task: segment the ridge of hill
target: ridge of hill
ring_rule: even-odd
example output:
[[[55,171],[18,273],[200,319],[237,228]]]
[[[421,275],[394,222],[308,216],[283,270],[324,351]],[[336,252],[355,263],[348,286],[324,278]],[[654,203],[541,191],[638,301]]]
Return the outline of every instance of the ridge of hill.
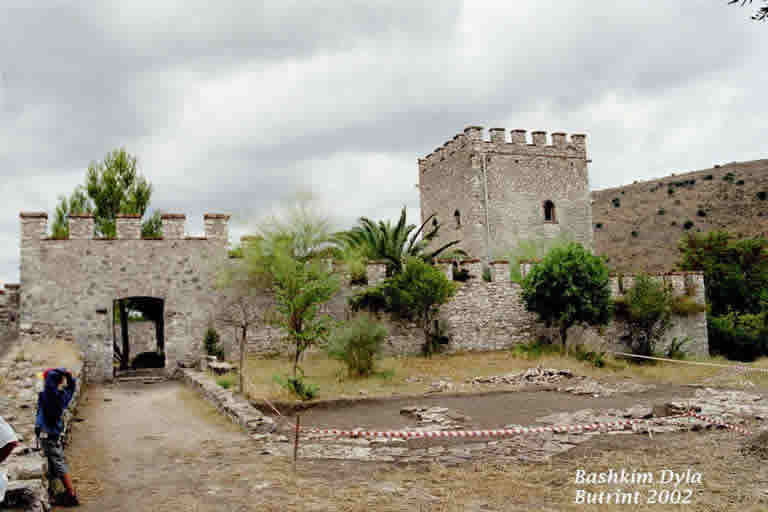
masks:
[[[674,270],[679,259],[678,242],[688,231],[701,232],[724,230],[739,236],[768,236],[768,159],[743,162],[734,162],[709,168],[642,182],[637,181],[630,185],[591,191],[595,252],[606,257],[608,265],[615,271],[626,272],[635,271],[662,272]]]

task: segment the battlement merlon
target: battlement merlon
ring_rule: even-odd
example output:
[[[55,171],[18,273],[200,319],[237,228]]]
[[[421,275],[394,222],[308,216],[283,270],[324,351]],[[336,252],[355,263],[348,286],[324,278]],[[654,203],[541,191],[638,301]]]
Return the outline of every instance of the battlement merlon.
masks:
[[[21,228],[21,247],[34,245],[43,240],[49,239],[47,232],[48,228],[48,214],[44,212],[21,212],[20,216]],[[90,240],[95,239],[94,234],[95,220],[92,214],[68,215],[69,240]],[[142,239],[142,220],[139,215],[121,214],[116,217],[116,240],[137,240]],[[204,214],[205,234],[204,239],[219,240],[226,242],[228,238],[228,223],[230,216],[226,214]],[[162,228],[162,239],[185,239],[194,238],[185,235],[186,214],[161,214]]]
[[[586,134],[570,134],[570,140],[565,132],[552,132],[551,137],[551,144],[547,144],[547,131],[532,131],[530,144],[526,135],[527,131],[522,129],[510,130],[510,135],[507,141],[506,128],[493,128],[489,130],[489,140],[485,139],[483,126],[468,126],[462,133],[458,134],[428,155],[418,160],[420,169],[424,170],[438,163],[457,150],[471,146],[472,151],[536,156],[548,156],[568,158],[586,159]]]

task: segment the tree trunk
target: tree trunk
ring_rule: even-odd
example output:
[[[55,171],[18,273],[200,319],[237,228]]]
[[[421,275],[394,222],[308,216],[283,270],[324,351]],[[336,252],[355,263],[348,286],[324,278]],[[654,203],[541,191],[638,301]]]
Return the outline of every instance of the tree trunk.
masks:
[[[246,347],[247,329],[247,325],[242,325],[242,336],[240,342],[240,367],[239,371],[240,383],[240,392],[245,396],[245,381],[244,377],[245,369],[245,357]]]
[[[568,327],[567,325],[562,325],[560,328],[560,335],[563,349],[565,350],[566,348],[567,333]]]

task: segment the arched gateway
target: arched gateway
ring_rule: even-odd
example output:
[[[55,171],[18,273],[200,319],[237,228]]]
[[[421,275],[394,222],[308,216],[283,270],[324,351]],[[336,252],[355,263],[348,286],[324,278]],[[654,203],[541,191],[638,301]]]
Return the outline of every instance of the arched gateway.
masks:
[[[124,299],[131,299],[137,309],[146,309],[149,316],[157,315],[158,350],[162,350],[166,370],[171,372],[181,363],[194,360],[200,355],[204,332],[214,312],[215,295],[213,274],[220,263],[227,258],[228,214],[205,214],[205,237],[185,237],[185,215],[163,214],[163,238],[141,239],[141,219],[137,216],[118,216],[115,239],[94,239],[94,220],[92,216],[69,216],[69,238],[61,240],[47,237],[47,213],[21,213],[20,336],[38,338],[63,337],[73,339],[85,354],[90,379],[109,380],[113,377],[113,363],[118,352],[122,355],[124,348],[116,342],[114,321]]]

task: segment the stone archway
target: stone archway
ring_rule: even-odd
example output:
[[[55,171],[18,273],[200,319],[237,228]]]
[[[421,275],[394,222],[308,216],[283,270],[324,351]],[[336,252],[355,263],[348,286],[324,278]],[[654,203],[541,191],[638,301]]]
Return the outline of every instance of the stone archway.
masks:
[[[116,370],[123,371],[140,368],[166,368],[165,345],[165,299],[157,297],[141,296],[131,296],[113,300],[112,320],[113,360]]]

